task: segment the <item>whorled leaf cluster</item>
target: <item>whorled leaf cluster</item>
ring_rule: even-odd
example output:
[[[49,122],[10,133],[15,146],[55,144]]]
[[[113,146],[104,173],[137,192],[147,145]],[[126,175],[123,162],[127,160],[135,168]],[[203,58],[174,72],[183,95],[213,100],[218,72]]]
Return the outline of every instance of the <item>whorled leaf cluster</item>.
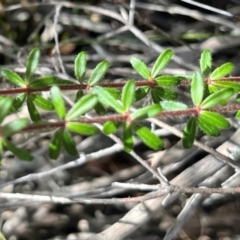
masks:
[[[12,92],[18,96],[13,97],[1,95],[0,100],[0,124],[8,114],[18,111],[25,102],[29,113],[29,119],[23,118],[0,126],[0,151],[1,157],[4,148],[9,150],[19,158],[25,160],[33,160],[29,152],[14,145],[9,139],[13,134],[28,130],[40,130],[47,127],[55,128],[55,133],[49,145],[49,156],[53,159],[57,159],[64,147],[68,154],[74,155],[78,154],[71,132],[83,135],[95,135],[99,130],[93,123],[103,122],[103,134],[115,133],[121,126],[122,132],[122,141],[125,151],[130,152],[134,146],[133,135],[136,134],[146,145],[155,150],[163,148],[163,141],[144,125],[142,121],[162,114],[176,116],[181,109],[181,114],[189,115],[189,120],[183,132],[183,146],[189,149],[192,145],[198,128],[208,135],[217,136],[221,135],[221,130],[230,127],[229,121],[219,113],[216,107],[222,107],[227,105],[230,97],[240,92],[240,84],[236,81],[231,81],[224,77],[230,74],[234,67],[232,63],[226,63],[212,71],[212,59],[210,51],[206,50],[201,54],[200,63],[200,71],[195,71],[192,76],[188,76],[192,106],[177,101],[178,95],[173,89],[186,80],[186,76],[160,75],[161,71],[168,65],[173,55],[172,49],[167,49],[158,57],[151,70],[139,59],[132,57],[130,61],[132,66],[144,80],[140,82],[131,79],[126,81],[121,90],[111,87],[115,85],[104,86],[101,82],[109,67],[109,63],[105,60],[99,63],[93,71],[87,81],[85,75],[87,68],[86,52],[80,52],[75,60],[74,70],[78,85],[69,80],[61,79],[51,76],[33,77],[38,65],[41,51],[35,47],[30,53],[27,61],[25,77],[23,78],[11,69],[1,68],[1,75],[16,87]],[[68,111],[61,93],[65,89],[76,90],[75,103]],[[48,123],[41,118],[38,108],[50,111],[55,111],[58,117],[57,125]],[[134,104],[147,96],[151,96],[151,103],[147,106],[133,110]],[[100,116],[89,119],[83,116],[93,109]],[[43,98],[40,91],[48,91],[52,94],[50,99]],[[115,116],[106,115],[109,109],[116,112]],[[236,110],[238,118],[239,115],[240,104]],[[240,99],[237,94],[236,103]],[[191,109],[191,113],[187,110]]]

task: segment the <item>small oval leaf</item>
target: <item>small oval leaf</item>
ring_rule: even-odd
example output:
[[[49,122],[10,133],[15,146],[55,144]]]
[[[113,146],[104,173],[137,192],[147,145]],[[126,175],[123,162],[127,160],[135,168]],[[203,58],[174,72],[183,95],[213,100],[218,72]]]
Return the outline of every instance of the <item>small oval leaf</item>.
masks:
[[[121,97],[121,91],[119,89],[113,88],[104,87],[104,89],[110,93],[115,99],[119,100]]]
[[[121,122],[119,122],[107,121],[103,126],[103,130],[102,130],[104,134],[108,135],[111,134],[115,133],[121,124]]]
[[[203,132],[210,136],[216,136],[214,137],[220,136],[221,133],[220,133],[219,129],[215,126],[211,124],[210,125],[208,121],[207,121],[200,115],[198,118],[197,123],[198,121],[198,125]]]
[[[30,82],[29,87],[31,89],[36,89],[50,86],[54,83],[55,79],[55,77],[51,76],[45,76],[38,78],[33,80],[33,81]]]
[[[218,91],[214,93],[209,96],[202,102],[201,107],[203,109],[210,108],[219,105],[222,101],[226,101],[227,100],[234,94],[234,90],[231,88],[225,88],[223,89]]]
[[[74,69],[75,75],[77,79],[80,83],[82,83],[84,79],[86,71],[86,66],[87,62],[86,57],[86,52],[80,52],[77,56],[74,63]]]
[[[94,106],[94,107],[95,112],[99,115],[102,116],[106,114],[106,110],[103,105],[99,102]]]
[[[236,116],[239,120],[240,118],[240,110],[238,110],[236,114]]]
[[[155,89],[151,89],[151,95],[153,103],[158,104],[159,104],[161,100],[163,100],[162,96],[163,94],[163,88],[153,88]]]
[[[208,85],[208,89],[210,94],[211,94],[218,91],[219,90],[215,85],[214,87],[211,83],[211,85]]]
[[[11,111],[13,111],[13,112],[18,110],[23,104],[25,100],[27,95],[25,94],[27,93],[22,93],[18,95],[17,95],[15,99],[13,99],[13,101]]]
[[[131,152],[133,148],[133,141],[132,130],[129,125],[125,124],[124,123],[123,132],[123,138],[124,150],[127,152]]]
[[[11,70],[6,68],[2,68],[1,71],[1,75],[7,80],[13,84],[20,87],[25,87],[26,85],[23,79],[15,72]]]
[[[221,78],[225,77],[225,76],[230,74],[233,70],[234,69],[234,65],[232,63],[228,62],[229,63],[226,63],[217,68],[211,73],[210,78],[212,80],[220,79]]]
[[[97,96],[96,96],[92,94],[88,94],[83,97],[76,103],[74,105],[67,114],[66,116],[66,120],[72,120],[80,116],[93,109],[96,104],[98,101]]]
[[[159,86],[175,86],[179,85],[180,81],[180,78],[176,76],[171,76],[163,75],[165,76],[161,76],[155,79],[156,81]]]
[[[123,86],[122,95],[122,99],[121,99],[123,104],[124,110],[126,111],[130,110],[129,109],[132,105],[135,99],[135,93],[136,85],[134,81],[135,80],[128,80],[124,87]]]
[[[138,88],[135,92],[135,101],[138,101],[142,99],[149,93],[150,87],[146,86]]]
[[[147,80],[151,79],[151,75],[149,70],[145,63],[143,62],[139,59],[135,57],[132,57],[130,61],[130,62],[132,66],[140,76],[141,76],[145,79]]]
[[[42,109],[49,111],[54,110],[54,106],[51,101],[48,100],[42,97],[41,95],[37,94],[31,94],[31,98],[35,105],[41,108]]]
[[[162,100],[164,99],[169,100],[174,100],[178,98],[178,94],[174,91],[167,88],[157,87],[155,87],[155,88],[151,90],[151,94],[153,102],[157,104]]]
[[[108,91],[103,88],[99,86],[94,86],[93,89],[93,94],[96,94],[98,97],[99,102],[103,104],[105,106],[110,107],[115,110],[115,111],[119,113],[123,113],[124,111],[124,109],[118,102]]]
[[[57,114],[60,119],[64,119],[64,118],[66,115],[66,111],[64,101],[60,91],[58,87],[57,86],[53,86],[51,89],[51,95],[53,104],[55,108],[55,110]]]
[[[40,56],[40,50],[38,48],[34,48],[30,53],[28,57],[26,68],[26,73],[25,78],[26,82],[30,82],[31,78],[35,71],[38,65]]]
[[[66,128],[70,130],[72,132],[73,132],[83,135],[93,135],[97,133],[99,131],[97,127],[93,125],[85,123],[75,122],[69,122],[66,124]]]
[[[154,150],[158,150],[163,147],[163,141],[157,136],[149,129],[147,127],[134,125],[134,127],[133,125],[134,130],[138,136],[146,145]]]
[[[193,77],[191,83],[191,97],[193,102],[195,106],[199,106],[201,104],[204,94],[205,86],[203,78],[200,72],[196,71],[195,71],[193,75]]]
[[[6,97],[0,100],[0,123],[2,122],[5,117],[6,117],[9,112],[12,105],[13,99],[10,97]]]
[[[218,128],[225,129],[230,127],[230,124],[228,120],[226,119],[221,115],[219,113],[207,111],[201,111],[201,115],[200,113],[202,119],[203,119],[210,124],[215,124],[213,125],[217,127]]]
[[[71,136],[71,135],[67,129],[64,129],[62,135],[62,142],[65,149],[69,155],[76,156],[78,155],[78,152],[76,148],[76,145],[72,137]]]
[[[210,75],[212,64],[212,56],[210,51],[208,50],[204,50],[202,54],[201,53],[200,64],[201,71],[204,76],[204,77],[208,77],[209,73]]]
[[[57,159],[59,156],[61,152],[62,146],[62,129],[60,129],[56,131],[49,145],[49,157],[52,159]]]
[[[29,114],[32,121],[35,122],[41,121],[41,117],[38,111],[30,97],[28,97],[27,100],[27,105]]]
[[[3,142],[4,146],[9,150],[16,156],[20,159],[23,160],[27,161],[31,161],[33,160],[33,156],[31,156],[27,150],[21,149],[17,147],[12,143],[6,139]]]
[[[78,102],[76,101],[80,100],[80,97],[81,99],[84,95],[84,94],[83,90],[78,90],[75,97],[75,101],[73,102]]]
[[[161,71],[168,65],[173,55],[173,51],[170,49],[166,49],[165,51],[160,54],[155,63],[152,69],[151,74],[152,78],[155,78],[159,73]]]
[[[240,92],[240,84],[236,82],[224,81],[213,81],[212,85],[213,83],[213,87],[214,86],[220,89],[223,88],[230,88],[234,89],[235,94],[236,92]]]
[[[184,148],[191,148],[193,144],[195,138],[196,132],[197,122],[196,118],[191,118],[185,127],[183,132],[183,136],[182,143]]]
[[[109,67],[109,62],[105,60],[101,62],[96,66],[96,67],[91,74],[89,79],[88,81],[88,85],[91,86],[92,86],[99,82],[105,75]]]
[[[130,115],[130,118],[133,120],[147,119],[146,118],[154,117],[159,114],[162,110],[161,106],[159,104],[155,104],[153,105],[147,106],[143,108],[138,109],[133,113]]]
[[[161,101],[160,104],[161,105],[163,110],[168,111],[183,110],[189,109],[187,108],[189,107],[185,104],[180,102],[177,102],[169,100],[163,100],[165,101]]]
[[[21,119],[17,119],[11,122],[6,124],[6,126],[5,124],[2,130],[3,134],[3,135],[5,138],[9,137],[16,133],[17,133],[22,130],[22,129],[28,125],[29,120],[26,118],[19,118]]]

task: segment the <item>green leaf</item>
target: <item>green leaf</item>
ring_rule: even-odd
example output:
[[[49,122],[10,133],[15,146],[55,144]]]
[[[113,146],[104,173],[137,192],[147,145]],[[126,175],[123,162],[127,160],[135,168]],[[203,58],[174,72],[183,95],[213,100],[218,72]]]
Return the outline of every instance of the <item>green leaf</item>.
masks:
[[[218,91],[219,90],[216,86],[212,85],[208,85],[208,89],[210,94]]]
[[[19,118],[21,119],[17,119],[11,122],[6,124],[2,129],[3,134],[4,138],[10,137],[11,136],[16,133],[20,132],[20,130],[21,130],[28,125],[29,121],[27,118]]]
[[[29,114],[32,121],[35,122],[41,121],[41,117],[31,98],[28,97],[27,100],[27,105]]]
[[[23,79],[15,72],[11,70],[6,68],[2,68],[1,70],[1,74],[5,79],[9,81],[13,84],[20,87],[25,87],[26,85]]]
[[[233,88],[235,93],[240,91],[240,84],[235,82],[225,81],[215,81],[212,83],[215,87],[220,88]]]
[[[102,104],[98,102],[94,107],[95,112],[99,115],[102,116],[106,114],[106,110]]]
[[[202,119],[203,119],[210,124],[215,124],[213,125],[217,127],[218,128],[225,129],[230,127],[230,124],[228,120],[226,119],[221,115],[219,113],[207,111],[201,111],[201,115],[200,113]]]
[[[49,157],[52,159],[57,159],[59,156],[61,152],[62,147],[63,131],[64,130],[60,129],[56,131],[49,145]]]
[[[163,88],[153,88],[155,89],[151,89],[151,95],[153,103],[157,104],[161,103],[160,102],[163,98],[162,99],[163,92]]]
[[[93,89],[93,94],[97,94],[98,98],[99,101],[105,106],[111,107],[113,109],[117,112],[119,113],[123,113],[124,111],[124,109],[118,102],[108,91],[103,88],[99,86],[94,86]]]
[[[220,79],[221,78],[225,77],[225,76],[230,74],[234,68],[234,65],[232,63],[228,62],[229,63],[226,63],[217,68],[211,73],[210,78],[212,80]]]
[[[133,120],[137,120],[149,118],[153,117],[157,115],[162,111],[162,107],[158,104],[153,104],[155,105],[150,105],[143,108],[141,108],[137,110],[129,116]]]
[[[185,127],[183,132],[183,136],[182,143],[184,148],[191,148],[193,144],[195,137],[196,134],[197,120],[196,118],[191,118]]]
[[[87,62],[86,57],[86,52],[80,52],[77,56],[75,60],[74,67],[74,68],[75,75],[77,79],[81,84],[83,81],[85,76],[86,70],[86,66]]]
[[[121,124],[121,122],[119,122],[107,121],[103,126],[103,130],[102,130],[104,134],[108,135],[111,134],[115,133]]]
[[[161,86],[175,86],[179,85],[180,81],[180,78],[176,76],[172,76],[164,75],[165,76],[161,76],[155,79],[158,85]]]
[[[31,89],[35,89],[42,88],[50,86],[54,83],[55,79],[55,77],[51,76],[45,76],[38,78],[33,80],[33,81],[30,82],[29,87]]]
[[[105,60],[101,62],[100,62],[93,71],[90,76],[90,77],[88,81],[88,85],[91,86],[95,85],[97,83],[103,78],[107,71],[109,67],[109,62]]]
[[[13,111],[13,112],[18,110],[23,104],[26,98],[27,94],[26,93],[22,93],[18,95],[17,95],[15,99],[13,99],[13,101],[11,111]]]
[[[92,94],[88,94],[88,95],[83,96],[78,102],[74,104],[74,105],[67,114],[66,117],[67,121],[72,120],[80,116],[93,109],[96,104],[98,101],[97,97],[96,96]]]
[[[208,121],[207,121],[200,115],[197,120],[198,120],[198,125],[202,131],[208,135],[213,136],[220,136],[221,133],[220,133],[219,129],[215,126],[211,124],[210,125]]]
[[[0,100],[0,123],[2,122],[5,117],[6,117],[9,112],[12,105],[13,99],[10,97],[6,97]]]
[[[121,99],[123,104],[124,110],[126,111],[130,110],[129,109],[132,105],[135,99],[135,93],[136,85],[134,81],[135,80],[128,80],[123,88],[122,93],[122,99]]]
[[[225,88],[223,89],[218,91],[214,93],[209,96],[202,102],[201,107],[204,109],[213,107],[219,105],[220,102],[221,104],[221,101],[225,101],[229,99],[234,93],[234,90],[231,88]]]
[[[174,100],[178,98],[178,94],[175,92],[167,88],[155,87],[155,88],[151,90],[151,94],[153,102],[157,104],[163,99],[172,100]]]
[[[93,135],[97,133],[99,131],[97,127],[93,125],[85,123],[75,122],[68,122],[66,125],[66,126],[70,131],[83,135]]]
[[[63,131],[62,138],[62,142],[64,147],[68,154],[74,156],[78,155],[78,152],[76,148],[76,145],[72,137],[71,136],[71,135],[67,129],[64,129]]]
[[[118,89],[114,88],[110,88],[104,87],[104,89],[110,93],[115,99],[120,99],[121,95],[121,91]]]
[[[145,79],[149,80],[151,79],[151,75],[149,70],[145,63],[143,62],[139,59],[135,57],[132,57],[130,61],[130,62],[132,66],[140,76],[141,76]]]
[[[54,106],[51,101],[48,100],[42,97],[41,95],[37,94],[32,94],[29,96],[34,103],[34,104],[42,109],[49,111],[54,110]]]
[[[84,95],[84,94],[83,90],[78,90],[75,97],[75,101],[73,102],[78,102],[76,101],[80,100],[80,97],[81,99]]]
[[[26,73],[25,78],[26,82],[30,82],[30,80],[36,69],[38,65],[40,56],[40,50],[38,48],[34,48],[30,53],[28,57],[26,68]]]
[[[133,128],[140,139],[149,147],[155,150],[158,150],[163,147],[163,141],[157,136],[152,132],[151,131],[151,130],[146,127],[142,126],[133,125]]]
[[[57,114],[60,119],[65,119],[63,118],[67,115],[66,114],[65,104],[62,96],[61,93],[60,89],[56,86],[53,86],[50,91],[51,91],[51,95],[53,104],[55,108],[55,110]]]
[[[210,51],[208,50],[204,50],[202,54],[201,53],[200,64],[201,71],[206,78],[209,74],[210,74],[212,65],[212,56]]]
[[[168,111],[183,110],[188,109],[188,106],[186,104],[179,102],[177,102],[169,100],[164,100],[160,102],[160,106],[161,105],[163,110]]]
[[[150,88],[149,86],[146,86],[138,88],[135,92],[135,101],[138,101],[144,98],[148,93],[150,89]]]
[[[195,106],[199,106],[201,104],[204,94],[205,86],[204,81],[200,72],[196,71],[195,71],[193,75],[193,77],[191,83],[191,97],[193,102]]]
[[[240,110],[238,110],[236,116],[239,120],[240,118]]]
[[[133,148],[133,141],[132,130],[129,125],[125,124],[124,123],[123,132],[123,138],[124,150],[127,152],[131,152]]]
[[[167,88],[162,88],[162,98],[165,99],[170,100],[174,100],[178,98],[178,94],[174,91]],[[158,92],[158,90],[160,88],[156,88]]]
[[[9,150],[16,156],[20,159],[22,160],[31,161],[33,160],[33,156],[31,156],[27,150],[21,149],[17,147],[9,141],[6,139],[4,139],[3,143],[5,147]]]
[[[163,70],[169,63],[173,55],[173,51],[171,49],[167,49],[160,55],[159,56],[154,65],[151,72],[151,75],[154,79],[159,73],[159,72]]]

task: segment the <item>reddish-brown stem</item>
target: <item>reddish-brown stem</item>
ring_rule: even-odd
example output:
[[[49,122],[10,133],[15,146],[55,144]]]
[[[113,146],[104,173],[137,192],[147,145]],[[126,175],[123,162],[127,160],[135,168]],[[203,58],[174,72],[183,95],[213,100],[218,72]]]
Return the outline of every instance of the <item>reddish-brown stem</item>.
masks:
[[[18,88],[6,89],[0,90],[0,95],[11,95],[21,93],[29,93],[38,92],[49,91],[51,87],[51,86],[47,87],[33,89],[23,88]],[[59,85],[58,87],[62,90],[85,90],[88,88],[88,84],[70,84],[68,85]],[[125,84],[125,82],[120,82],[118,83],[99,83],[99,86],[113,88],[122,88]],[[136,86],[139,87],[144,86],[148,86],[153,87],[158,85],[154,81],[140,80],[136,82]],[[218,81],[227,81],[240,82],[240,76],[238,77],[227,77],[216,80]],[[186,86],[190,85],[191,81],[190,81],[186,79],[182,79],[179,85]],[[209,83],[209,79],[206,78],[204,82]]]
[[[96,123],[104,123],[108,121],[115,121],[122,122],[127,121],[128,115],[124,114],[125,115],[117,114],[113,114],[115,115],[100,116],[94,117],[90,119],[84,117],[74,120],[74,122],[89,123],[89,124]],[[60,121],[58,122],[49,122],[36,124],[32,124],[21,130],[24,131],[31,131],[44,129],[49,128],[55,128],[64,127],[65,125],[65,121]],[[181,116],[188,116],[195,115],[195,116],[199,114],[199,112],[197,108],[192,108],[184,110],[168,111],[164,111],[158,114],[158,117],[162,117]],[[232,105],[221,107],[215,107],[207,109],[205,110],[222,113],[225,112],[231,112],[240,110],[240,104],[232,104]]]
[[[27,93],[40,92],[49,91],[51,87],[50,85],[49,87],[37,88],[33,89],[23,88],[18,88],[6,89],[0,90],[0,95],[9,95],[21,93]],[[86,84],[70,84],[68,85],[59,85],[60,90],[84,90],[88,89],[89,86]],[[103,83],[99,84],[99,86],[113,88],[122,88],[125,84],[125,82],[122,82],[118,83]],[[140,87],[143,86],[155,86],[155,83],[147,81],[136,81],[136,85]]]
[[[182,110],[168,111],[164,111],[160,113],[159,114],[158,116],[168,117],[171,116],[175,116],[190,115],[188,116],[193,115],[197,115],[198,113],[197,109],[195,108],[189,108],[191,109]]]
[[[40,124],[36,123],[32,124],[28,126],[21,130],[24,131],[31,131],[40,130],[52,128],[61,128],[65,127],[65,121],[61,121],[57,122],[50,122],[38,123]]]
[[[237,104],[233,104],[226,106],[218,107],[214,107],[210,109],[210,111],[219,112],[217,113],[231,112],[240,110],[240,104],[235,103]]]

